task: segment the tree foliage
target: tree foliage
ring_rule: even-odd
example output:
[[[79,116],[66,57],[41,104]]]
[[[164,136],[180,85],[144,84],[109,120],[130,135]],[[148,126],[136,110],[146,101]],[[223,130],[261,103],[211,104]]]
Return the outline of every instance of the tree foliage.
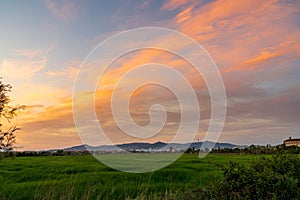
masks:
[[[7,151],[8,150],[12,150],[16,141],[16,137],[15,134],[18,129],[19,131],[19,129],[16,125],[12,126],[7,130],[3,130],[3,125],[2,121],[4,120],[10,123],[12,119],[16,116],[17,111],[21,109],[24,109],[24,106],[11,106],[9,105],[10,101],[10,99],[8,95],[9,92],[11,92],[12,87],[10,84],[6,84],[2,82],[2,78],[0,78],[0,149]]]
[[[287,146],[283,144],[274,146],[270,145],[263,146],[259,145],[251,145],[247,147],[243,148],[217,148],[212,150],[211,153],[224,154],[253,154],[257,155],[274,154],[283,153],[283,152],[291,154],[300,154],[300,147],[296,146]]]
[[[249,165],[242,165],[237,163],[231,162],[228,167],[223,167],[223,180],[208,186],[206,189],[202,188],[197,188],[184,193],[180,199],[234,199],[238,200],[241,199],[267,199],[265,200],[274,199],[300,199],[300,158],[298,155],[290,154],[279,154],[281,153],[273,155],[272,157],[262,157],[254,161]]]
[[[270,158],[262,158],[248,166],[240,165],[236,163],[231,163],[229,168],[224,169],[224,179],[220,185],[218,193],[218,197],[221,197],[225,199],[300,199],[300,184],[299,179],[300,161],[298,156],[286,154],[282,155],[278,154]]]

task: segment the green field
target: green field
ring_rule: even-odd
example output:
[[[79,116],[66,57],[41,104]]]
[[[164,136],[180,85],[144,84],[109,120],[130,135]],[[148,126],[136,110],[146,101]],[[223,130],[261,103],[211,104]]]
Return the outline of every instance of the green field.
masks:
[[[243,164],[247,164],[251,160],[255,159],[259,156],[249,155],[209,155],[201,159],[195,154],[185,154],[172,164],[167,167],[157,171],[140,174],[136,174],[121,172],[110,168],[102,164],[92,156],[70,156],[28,157],[7,158],[0,160],[0,199],[133,199],[137,198],[144,199],[148,199],[163,198],[174,195],[183,191],[197,187],[205,187],[209,184],[222,179],[222,172],[220,165],[228,165],[231,160]]]

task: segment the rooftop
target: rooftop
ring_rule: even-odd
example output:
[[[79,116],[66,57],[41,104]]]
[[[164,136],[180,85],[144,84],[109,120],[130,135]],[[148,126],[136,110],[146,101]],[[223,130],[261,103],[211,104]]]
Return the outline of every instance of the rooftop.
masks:
[[[300,138],[293,138],[293,140],[290,136],[289,139],[284,140],[284,142],[293,141],[300,141]]]

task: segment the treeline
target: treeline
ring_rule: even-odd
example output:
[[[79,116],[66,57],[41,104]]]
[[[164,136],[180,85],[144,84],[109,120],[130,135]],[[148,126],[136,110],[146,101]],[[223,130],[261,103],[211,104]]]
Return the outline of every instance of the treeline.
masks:
[[[300,147],[296,146],[290,146],[280,145],[274,146],[268,145],[264,146],[258,145],[250,145],[249,147],[241,148],[220,148],[212,149],[211,153],[231,154],[255,154],[259,155],[264,154],[275,154],[284,152],[290,154],[300,154]]]
[[[70,151],[59,150],[55,151],[22,151],[16,152],[18,151],[12,151],[0,152],[0,158],[11,157],[24,157],[41,156],[69,156],[86,155],[90,155],[90,152],[88,151]]]
[[[294,146],[276,145],[278,146],[265,145],[267,146],[255,145],[250,145],[250,146],[243,148],[216,148],[211,150],[210,153],[223,154],[252,154],[256,155],[273,154],[283,153],[294,154],[300,154],[300,147]],[[54,151],[12,151],[0,152],[0,158],[11,157],[21,157],[42,156],[70,156],[85,155],[89,155],[93,153],[94,152],[84,151],[71,151],[58,150]],[[184,152],[191,154],[195,153],[196,154],[200,152],[204,153],[208,153],[208,149],[200,150],[201,149],[189,148]],[[143,152],[138,152],[141,153]]]

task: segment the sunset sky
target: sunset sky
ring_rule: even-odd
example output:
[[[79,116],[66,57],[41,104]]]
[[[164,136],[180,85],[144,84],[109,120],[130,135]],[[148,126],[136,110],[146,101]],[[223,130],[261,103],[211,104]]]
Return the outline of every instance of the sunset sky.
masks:
[[[117,1],[99,1],[95,0],[79,1],[64,0],[24,1],[0,1],[0,75],[5,83],[9,83],[14,87],[11,96],[12,104],[23,104],[27,106],[12,122],[23,129],[17,133],[17,146],[27,150],[62,148],[81,144],[73,121],[72,102],[73,83],[82,61],[95,46],[112,35],[129,29],[141,27],[163,27],[179,31],[194,39],[206,49],[218,67],[223,77],[228,102],[226,121],[223,132],[219,141],[240,144],[278,144],[288,137],[300,137],[300,1],[288,0],[214,0],[192,0],[188,1],[172,0],[160,0],[138,1],[131,0]],[[100,121],[114,144],[138,141],[147,141],[151,142],[162,141],[169,142],[178,127],[180,112],[176,109],[176,97],[166,89],[153,85],[136,91],[131,101],[134,122],[140,125],[150,123],[146,112],[151,104],[160,103],[165,106],[169,112],[166,127],[162,133],[148,140],[126,137],[115,125],[109,108],[112,85],[118,81],[118,77],[136,65],[154,62],[166,64],[176,69],[188,79],[195,90],[200,103],[201,115],[197,138],[204,139],[211,111],[207,89],[203,80],[187,62],[169,53],[150,49],[132,53],[117,60],[102,79],[102,89],[97,90],[95,108]],[[81,94],[83,99],[91,90]],[[168,42],[164,38],[160,38],[160,42]],[[102,144],[100,140],[92,145]],[[91,65],[98,65],[91,61]]]

